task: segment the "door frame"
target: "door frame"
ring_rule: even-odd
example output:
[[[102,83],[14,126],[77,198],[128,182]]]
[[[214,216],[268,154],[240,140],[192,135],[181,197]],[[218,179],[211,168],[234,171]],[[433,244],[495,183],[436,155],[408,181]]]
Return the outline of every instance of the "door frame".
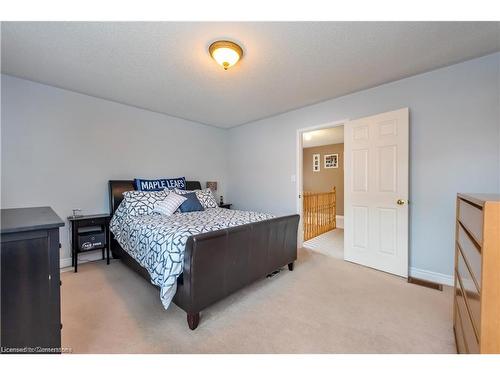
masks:
[[[300,249],[303,245],[303,232],[302,209],[302,199],[299,197],[303,189],[303,163],[302,134],[306,132],[341,126],[350,121],[349,117],[344,119],[335,121],[312,126],[304,128],[297,129],[296,134],[296,175],[295,179],[296,187],[295,191],[296,207],[296,211],[300,216],[298,231],[298,242],[297,244]]]

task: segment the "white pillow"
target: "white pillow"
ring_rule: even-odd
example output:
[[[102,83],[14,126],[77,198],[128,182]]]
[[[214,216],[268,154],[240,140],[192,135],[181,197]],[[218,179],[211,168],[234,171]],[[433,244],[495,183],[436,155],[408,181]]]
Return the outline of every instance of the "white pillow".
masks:
[[[183,202],[187,200],[187,198],[181,196],[171,191],[164,200],[156,202],[153,212],[155,212],[163,215],[170,216],[181,206]]]

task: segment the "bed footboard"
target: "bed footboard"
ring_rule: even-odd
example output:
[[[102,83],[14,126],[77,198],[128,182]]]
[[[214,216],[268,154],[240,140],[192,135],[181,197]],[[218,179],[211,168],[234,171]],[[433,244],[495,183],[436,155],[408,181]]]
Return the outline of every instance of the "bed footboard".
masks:
[[[182,284],[179,284],[174,302],[188,313],[188,323],[191,329],[195,329],[199,321],[199,312],[205,308],[238,290],[286,265],[293,271],[293,263],[297,258],[297,235],[299,215],[291,215],[193,236],[189,238],[185,248]]]

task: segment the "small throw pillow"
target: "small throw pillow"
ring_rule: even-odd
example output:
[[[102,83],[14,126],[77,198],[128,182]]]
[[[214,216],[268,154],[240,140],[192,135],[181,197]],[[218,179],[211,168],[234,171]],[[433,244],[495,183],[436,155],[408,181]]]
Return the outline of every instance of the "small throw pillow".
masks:
[[[200,202],[203,206],[205,208],[214,208],[218,207],[217,201],[213,195],[212,191],[208,188],[195,192]]]
[[[217,201],[216,200],[212,193],[212,191],[208,188],[201,190],[195,190],[196,195],[201,204],[205,209],[208,208],[214,208],[218,207]],[[193,191],[186,191],[175,189],[175,193],[183,195],[191,192]]]
[[[183,197],[187,199],[183,202],[179,208],[180,212],[185,213],[185,212],[204,211],[204,208],[198,199],[195,192],[191,192],[183,195]]]
[[[153,210],[155,212],[163,215],[170,216],[188,199],[172,192],[163,200],[157,202]]]

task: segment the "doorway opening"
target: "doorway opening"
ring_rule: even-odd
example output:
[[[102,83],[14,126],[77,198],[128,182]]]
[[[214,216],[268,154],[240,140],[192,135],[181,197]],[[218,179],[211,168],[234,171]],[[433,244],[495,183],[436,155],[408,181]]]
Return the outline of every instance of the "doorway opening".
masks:
[[[344,236],[343,232],[344,204],[344,130],[343,121],[322,128],[306,129],[300,132],[300,155],[299,195],[301,210],[301,233],[303,241],[303,247],[312,250],[340,259],[344,259]]]
[[[339,251],[329,253],[328,246],[339,249],[339,241],[331,237],[340,226],[344,227],[343,240],[343,259],[347,261],[404,277],[408,277],[408,260],[409,210],[408,206],[409,180],[409,108],[403,108],[396,110],[377,114],[350,121],[346,120],[313,128],[300,129],[297,133],[297,211],[300,215],[298,244],[303,248],[306,239],[306,246],[316,245],[316,250],[324,250],[329,255],[340,255]],[[303,150],[319,145],[308,143],[317,135],[324,133],[314,131],[343,127],[342,137],[345,151],[311,152],[313,159],[303,160],[307,155]],[[309,187],[304,184],[308,171],[314,175],[325,169],[333,169],[336,164],[338,169],[343,169],[343,183],[335,184],[331,179],[327,187]],[[307,229],[311,222],[310,215],[304,211],[304,204],[309,189],[317,195],[313,212],[320,212],[313,220],[314,230],[312,239]],[[345,220],[343,226],[339,209],[339,203],[343,203]],[[319,136],[319,144],[328,145],[342,142],[327,142]],[[339,187],[344,185],[343,198],[339,198]],[[326,198],[320,198],[318,193],[328,193]]]

